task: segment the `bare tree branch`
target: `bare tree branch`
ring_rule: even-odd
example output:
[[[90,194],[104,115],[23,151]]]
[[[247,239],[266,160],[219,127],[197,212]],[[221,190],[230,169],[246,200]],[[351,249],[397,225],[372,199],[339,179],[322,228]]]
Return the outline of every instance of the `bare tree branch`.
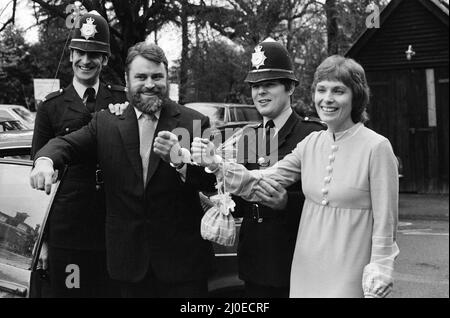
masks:
[[[4,30],[9,24],[14,24],[15,22],[15,14],[16,10],[17,0],[13,0],[12,3],[13,3],[12,14],[11,18],[6,21],[0,29],[0,32]],[[2,12],[3,13],[9,5],[12,2],[8,3]]]

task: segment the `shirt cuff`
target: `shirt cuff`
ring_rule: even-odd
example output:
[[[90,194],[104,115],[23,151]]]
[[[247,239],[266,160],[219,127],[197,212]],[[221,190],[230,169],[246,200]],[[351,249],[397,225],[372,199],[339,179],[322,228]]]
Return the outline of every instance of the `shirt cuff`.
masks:
[[[45,160],[50,161],[51,165],[52,164],[53,167],[54,165],[53,160],[47,157],[41,157],[37,158],[34,162],[34,165],[32,166],[36,166],[36,163],[41,160]]]
[[[364,268],[362,281],[364,296],[367,298],[383,298],[387,296],[392,290],[393,286],[393,280],[391,275],[385,273],[378,269],[376,264],[370,263]]]
[[[186,182],[187,166],[188,165],[184,164],[179,168],[176,168],[176,170],[179,174],[180,177],[183,182]]]

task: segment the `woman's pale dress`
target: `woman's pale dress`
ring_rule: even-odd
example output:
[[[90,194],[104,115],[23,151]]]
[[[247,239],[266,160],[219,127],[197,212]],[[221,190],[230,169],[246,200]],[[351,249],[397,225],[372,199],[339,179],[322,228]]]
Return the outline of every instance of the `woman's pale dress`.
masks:
[[[296,149],[270,169],[247,171],[244,167],[228,161],[222,165],[225,177],[227,191],[240,195],[249,200],[255,200],[254,187],[260,178],[271,178],[286,186],[301,178],[305,199],[291,271],[290,297],[384,297],[391,291],[394,261],[399,252],[396,242],[396,233],[398,214],[398,181],[397,162],[390,144],[386,138],[358,123],[346,131],[334,135],[328,131],[314,132],[297,145]]]

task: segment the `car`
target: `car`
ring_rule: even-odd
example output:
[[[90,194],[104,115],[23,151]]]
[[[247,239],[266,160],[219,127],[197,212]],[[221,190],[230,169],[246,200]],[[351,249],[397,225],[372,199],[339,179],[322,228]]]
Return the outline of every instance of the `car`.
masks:
[[[9,157],[25,159],[30,159],[30,154],[33,134],[33,130],[16,130],[14,131],[0,132],[0,151],[1,157]]]
[[[224,142],[226,138],[232,135],[236,130],[250,124],[258,124],[262,121],[262,117],[259,113],[254,105],[227,103],[205,102],[192,102],[190,103],[186,103],[184,106],[197,111],[209,117],[212,131],[213,129],[213,135],[221,133],[222,137],[221,141]],[[226,129],[230,130],[229,133],[225,134]]]
[[[242,133],[242,128],[249,125],[257,126],[262,122],[262,117],[259,113],[254,105],[229,103],[203,102],[193,102],[191,103],[187,103],[183,106],[196,110],[209,117],[212,131],[211,133],[214,139],[213,141],[217,148],[217,153],[228,159],[235,159],[237,151],[237,142]]]
[[[3,120],[7,121],[11,121],[20,122],[20,125],[25,128],[17,128],[20,129],[33,129],[35,121],[35,113],[30,112],[26,107],[20,105],[6,104],[0,104],[0,122]],[[11,128],[6,130],[12,130]]]
[[[64,171],[60,181],[53,187],[50,195],[46,195],[43,191],[38,191],[31,188],[29,182],[29,177],[33,162],[20,156],[29,156],[31,148],[31,140],[30,135],[20,137],[13,134],[3,139],[0,133],[0,298],[11,298],[40,297],[42,289],[48,287],[48,278],[43,270],[39,266],[39,256],[42,244],[42,239],[47,229],[47,219],[52,210],[52,203],[60,185],[64,180]],[[208,284],[210,297],[235,297],[242,296],[244,284],[238,277],[237,264],[237,241],[232,247],[226,247],[213,244],[215,255],[215,272],[210,278]],[[237,236],[239,234],[240,222],[237,218],[236,223]]]

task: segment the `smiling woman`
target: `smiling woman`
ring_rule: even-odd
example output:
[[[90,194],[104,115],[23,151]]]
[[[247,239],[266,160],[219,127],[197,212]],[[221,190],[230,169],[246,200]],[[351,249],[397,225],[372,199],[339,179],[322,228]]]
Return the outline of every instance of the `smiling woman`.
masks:
[[[390,144],[387,139],[364,126],[369,90],[363,68],[353,60],[338,56],[331,56],[321,63],[316,71],[312,88],[316,108],[322,121],[328,124],[328,131],[313,132],[299,143],[292,153],[268,169],[247,171],[244,166],[231,162],[221,162],[222,169],[217,169],[217,164],[207,165],[209,169],[214,169],[219,178],[224,178],[227,189],[249,201],[259,201],[259,193],[267,193],[268,184],[278,183],[285,188],[301,179],[305,197],[291,269],[290,297],[384,297],[392,290],[394,261],[399,252],[396,239],[398,212],[398,180],[397,163]],[[204,159],[214,161],[203,152]]]

